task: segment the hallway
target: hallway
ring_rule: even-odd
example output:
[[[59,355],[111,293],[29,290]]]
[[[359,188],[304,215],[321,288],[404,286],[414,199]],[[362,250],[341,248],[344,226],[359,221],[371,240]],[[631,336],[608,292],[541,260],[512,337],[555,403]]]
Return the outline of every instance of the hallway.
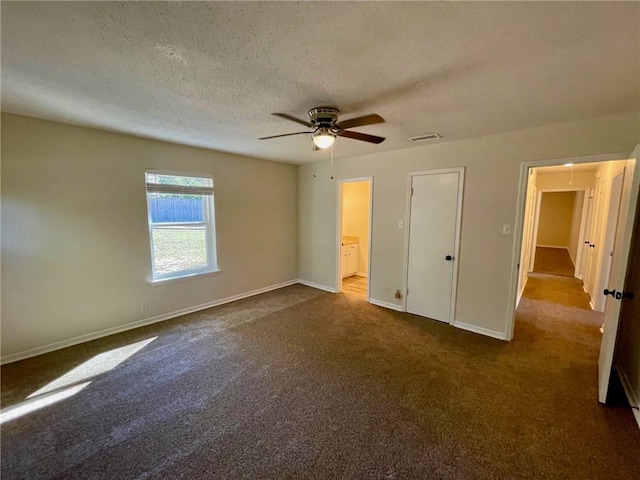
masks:
[[[588,352],[592,358],[593,368],[597,370],[597,360],[601,337],[599,329],[603,322],[603,314],[592,310],[589,305],[589,296],[584,292],[582,281],[573,277],[536,273],[530,273],[521,302],[516,311],[515,340],[535,336],[553,343],[549,344],[560,351],[577,347],[585,349],[581,356]]]
[[[575,273],[575,267],[567,249],[561,248],[555,248],[543,247],[537,246],[533,272],[573,277]]]

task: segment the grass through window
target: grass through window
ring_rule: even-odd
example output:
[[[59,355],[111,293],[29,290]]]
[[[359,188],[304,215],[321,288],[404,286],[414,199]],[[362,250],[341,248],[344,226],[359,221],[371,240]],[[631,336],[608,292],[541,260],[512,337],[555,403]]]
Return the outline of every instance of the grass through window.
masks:
[[[164,274],[181,271],[195,270],[203,268],[207,266],[206,241],[206,233],[204,227],[187,228],[181,227],[170,228],[170,227],[152,228],[153,235],[154,257],[155,269],[157,274]]]

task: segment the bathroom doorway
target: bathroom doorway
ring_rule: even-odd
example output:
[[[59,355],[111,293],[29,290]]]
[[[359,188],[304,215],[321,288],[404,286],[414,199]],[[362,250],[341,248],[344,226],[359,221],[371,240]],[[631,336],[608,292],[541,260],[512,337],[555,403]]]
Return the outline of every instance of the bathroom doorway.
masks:
[[[339,181],[338,250],[338,270],[337,281],[338,291],[348,296],[369,301],[371,226],[372,198],[372,188],[373,178],[344,179]]]

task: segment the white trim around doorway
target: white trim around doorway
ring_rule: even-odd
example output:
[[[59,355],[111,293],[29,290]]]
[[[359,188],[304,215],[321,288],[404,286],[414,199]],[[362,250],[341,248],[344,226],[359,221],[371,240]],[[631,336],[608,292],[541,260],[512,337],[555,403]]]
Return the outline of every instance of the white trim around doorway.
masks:
[[[374,176],[367,176],[363,177],[357,177],[337,179],[337,212],[336,216],[337,220],[336,237],[336,262],[335,293],[342,293],[341,257],[342,235],[342,187],[344,183],[369,182],[369,222],[368,229],[369,235],[368,244],[367,267],[367,274],[358,273],[359,276],[363,276],[367,278],[367,302],[371,303],[371,279],[372,277],[371,266],[373,239],[372,231],[373,217],[373,200]]]
[[[512,263],[506,319],[505,320],[505,334],[506,340],[512,341],[515,323],[515,311],[518,292],[518,264],[520,260],[522,241],[527,186],[529,170],[530,168],[563,165],[567,163],[590,163],[617,160],[623,160],[629,158],[629,152],[616,152],[612,153],[550,159],[526,162],[521,163],[516,209],[516,213],[513,244],[512,247]]]

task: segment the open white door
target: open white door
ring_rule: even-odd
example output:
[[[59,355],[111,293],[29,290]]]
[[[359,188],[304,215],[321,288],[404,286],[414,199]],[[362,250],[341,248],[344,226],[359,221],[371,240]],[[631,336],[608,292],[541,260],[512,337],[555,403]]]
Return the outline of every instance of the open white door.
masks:
[[[599,359],[599,402],[606,403],[608,393],[622,301],[625,300],[623,291],[627,271],[636,209],[638,202],[638,195],[640,180],[640,168],[635,168],[640,148],[640,144],[635,149],[625,169],[623,185],[614,245],[611,275],[608,287],[605,291],[607,297],[605,309],[605,319]]]
[[[609,199],[609,204],[607,208],[607,222],[604,234],[602,253],[602,262],[598,282],[598,286],[595,290],[592,300],[594,302],[596,311],[604,311],[605,303],[606,298],[602,295],[602,290],[608,287],[611,276],[611,272],[613,257],[613,252],[619,215],[623,183],[624,179],[624,171],[619,172],[611,178],[611,187]]]

